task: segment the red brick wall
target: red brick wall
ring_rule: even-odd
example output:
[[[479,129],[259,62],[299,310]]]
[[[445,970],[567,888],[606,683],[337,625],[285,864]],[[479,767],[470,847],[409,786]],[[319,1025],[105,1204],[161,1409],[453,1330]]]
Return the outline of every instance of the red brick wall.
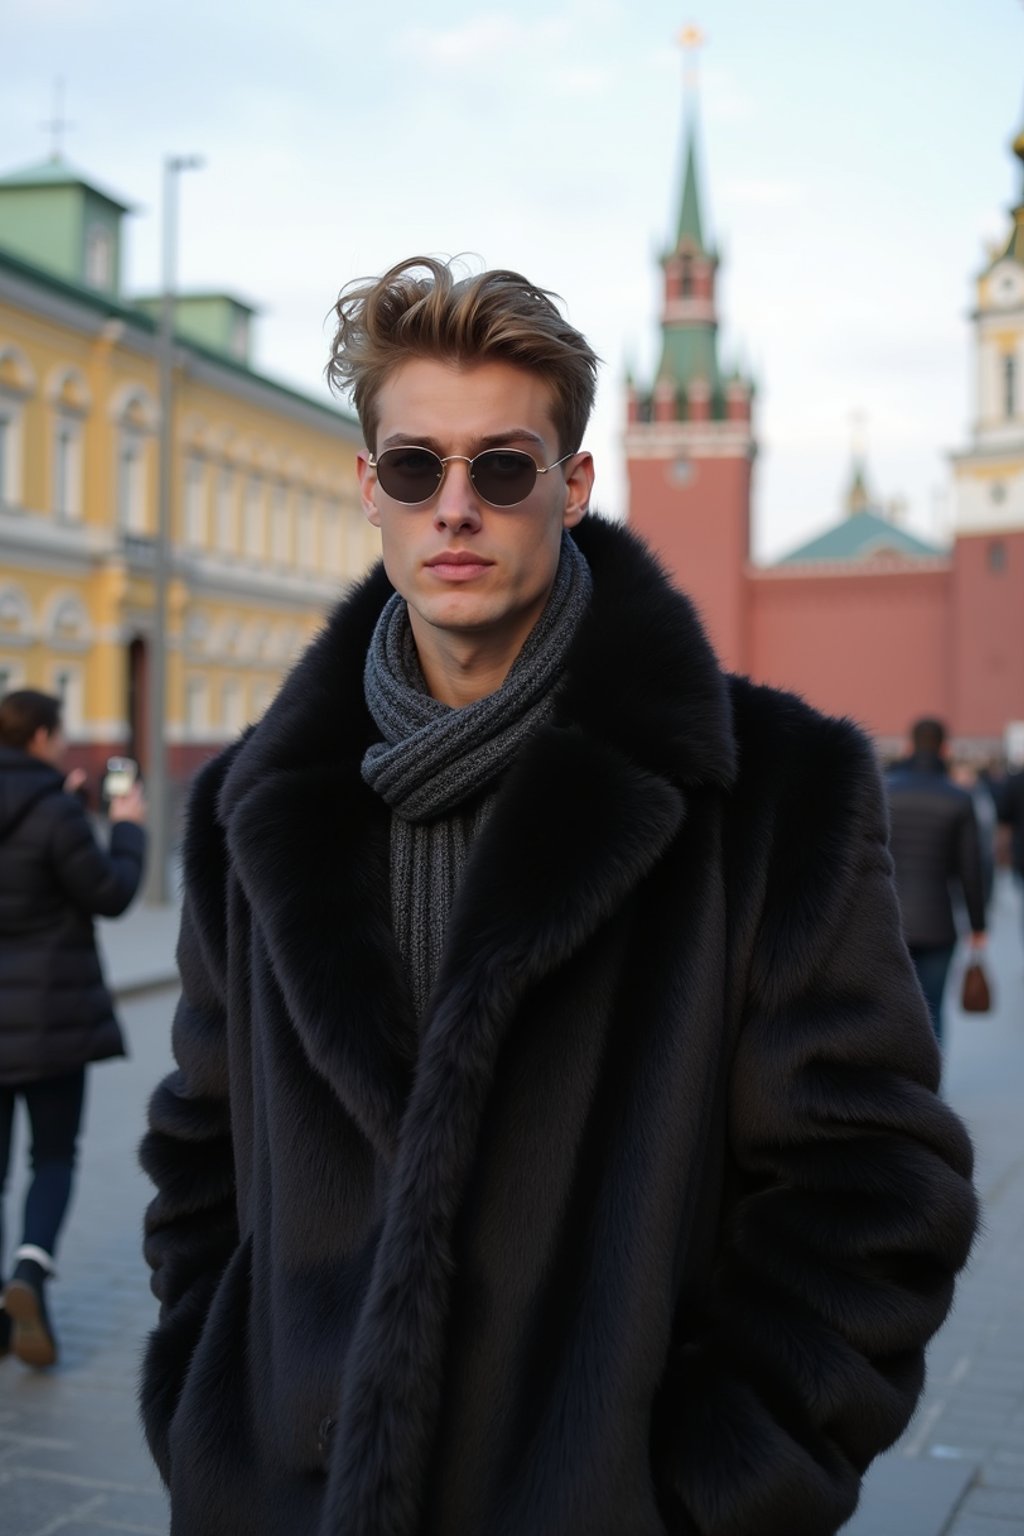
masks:
[[[968,737],[1001,738],[1007,721],[1024,719],[1024,531],[1004,534],[960,536],[955,544],[953,566],[953,692],[957,733]]]
[[[861,566],[857,574],[826,575],[819,569],[812,575],[756,573],[749,578],[751,609],[751,673],[756,679],[795,691],[826,713],[852,716],[877,736],[902,738],[915,717],[932,713],[952,723],[952,640],[950,622],[952,574],[948,568],[904,573],[869,573]]]
[[[690,460],[691,477],[683,485],[675,482],[671,461],[638,458],[629,462],[630,526],[652,546],[678,586],[695,602],[723,665],[746,671],[748,650],[745,575],[749,552],[750,461],[740,458]]]

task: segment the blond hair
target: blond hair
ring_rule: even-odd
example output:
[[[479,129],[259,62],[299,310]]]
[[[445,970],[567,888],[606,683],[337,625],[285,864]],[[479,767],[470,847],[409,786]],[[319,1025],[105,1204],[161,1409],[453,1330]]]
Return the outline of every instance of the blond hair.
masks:
[[[496,269],[459,278],[452,263],[420,255],[397,264],[378,279],[356,281],[343,289],[334,310],[338,321],[325,374],[332,389],[350,390],[368,448],[375,452],[378,415],[376,404],[380,389],[397,367],[414,356],[469,366],[484,361],[502,361],[544,376],[552,386],[553,420],[562,453],[578,450],[593,406],[598,358],[582,335],[563,318],[551,295],[514,271]]]

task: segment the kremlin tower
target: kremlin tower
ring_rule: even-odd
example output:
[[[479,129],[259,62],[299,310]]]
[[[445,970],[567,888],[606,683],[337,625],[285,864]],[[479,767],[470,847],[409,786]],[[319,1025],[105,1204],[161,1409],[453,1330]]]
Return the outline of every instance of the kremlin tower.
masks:
[[[626,448],[630,525],[652,546],[675,581],[696,601],[722,663],[735,670],[749,670],[749,643],[745,614],[745,586],[750,543],[751,472],[755,449],[751,417],[753,385],[737,371],[724,372],[719,361],[716,285],[719,257],[706,233],[699,185],[695,96],[691,80],[687,90],[683,184],[673,242],[660,260],[663,276],[660,359],[651,386],[642,389],[632,378],[627,384]],[[694,29],[685,30],[683,47],[695,48],[701,39]]]

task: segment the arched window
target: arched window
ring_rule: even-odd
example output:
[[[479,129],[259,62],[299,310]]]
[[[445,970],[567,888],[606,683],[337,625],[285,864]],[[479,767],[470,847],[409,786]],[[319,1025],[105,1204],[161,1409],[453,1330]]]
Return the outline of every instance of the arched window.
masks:
[[[693,292],[693,266],[692,257],[688,254],[684,254],[682,258],[681,279],[681,293],[683,297],[690,297]]]
[[[115,392],[109,409],[116,428],[116,484],[118,524],[122,531],[134,535],[144,535],[150,531],[150,515],[148,491],[148,467],[151,441],[155,432],[158,418],[155,401],[142,386],[128,381]]]
[[[197,549],[204,547],[208,539],[207,498],[207,471],[205,461],[198,454],[191,454],[186,461],[185,482],[185,542],[190,548]]]

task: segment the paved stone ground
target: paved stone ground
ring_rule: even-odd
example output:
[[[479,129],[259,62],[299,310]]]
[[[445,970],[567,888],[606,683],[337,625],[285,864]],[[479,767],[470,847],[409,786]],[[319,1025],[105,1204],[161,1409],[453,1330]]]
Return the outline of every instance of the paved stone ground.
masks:
[[[52,1311],[61,1344],[61,1364],[52,1372],[33,1372],[11,1357],[0,1362],[0,1536],[94,1536],[115,1530],[135,1536],[164,1536],[169,1526],[166,1501],[137,1425],[135,1390],[139,1353],[156,1309],[140,1259],[141,1219],[150,1189],[135,1158],[149,1090],[170,1066],[169,1023],[176,993],[166,989],[123,1002],[121,1011],[133,1054],[128,1061],[102,1064],[90,1074],[78,1189],[59,1259],[59,1275],[52,1289]],[[19,1203],[17,1181],[6,1211],[9,1228],[15,1225]]]
[[[12,1359],[0,1363],[0,1536],[89,1536],[117,1531],[124,1536],[165,1536],[168,1523],[165,1499],[137,1429],[134,1397],[138,1357],[154,1308],[139,1258],[139,1230],[148,1188],[134,1161],[148,1091],[167,1066],[172,991],[140,992],[146,976],[164,976],[174,928],[173,915],[140,911],[109,932],[111,971],[130,993],[122,1008],[134,1051],[131,1061],[104,1065],[93,1072],[79,1191],[66,1235],[53,1308],[62,1343],[61,1365],[51,1373],[33,1373]],[[993,961],[999,1006],[990,1017],[966,1019],[953,1011],[946,1077],[946,1094],[971,1125],[979,1150],[979,1181],[986,1203],[986,1228],[952,1317],[930,1350],[930,1384],[918,1414],[900,1445],[871,1470],[860,1512],[843,1536],[1024,1536],[1024,946],[1018,893],[1005,882],[998,893]]]
[[[949,1010],[950,1039],[945,1072],[945,1094],[969,1124],[978,1152],[978,1183],[984,1204],[984,1229],[951,1316],[929,1350],[929,1383],[923,1400],[902,1442],[870,1471],[858,1517],[845,1528],[843,1536],[1021,1536],[1024,1531],[1024,930],[1019,893],[1006,876],[1000,880],[994,905],[991,961],[997,984],[996,1007],[989,1016],[966,1017],[955,1007]],[[959,976],[953,975],[949,995],[957,993]]]

